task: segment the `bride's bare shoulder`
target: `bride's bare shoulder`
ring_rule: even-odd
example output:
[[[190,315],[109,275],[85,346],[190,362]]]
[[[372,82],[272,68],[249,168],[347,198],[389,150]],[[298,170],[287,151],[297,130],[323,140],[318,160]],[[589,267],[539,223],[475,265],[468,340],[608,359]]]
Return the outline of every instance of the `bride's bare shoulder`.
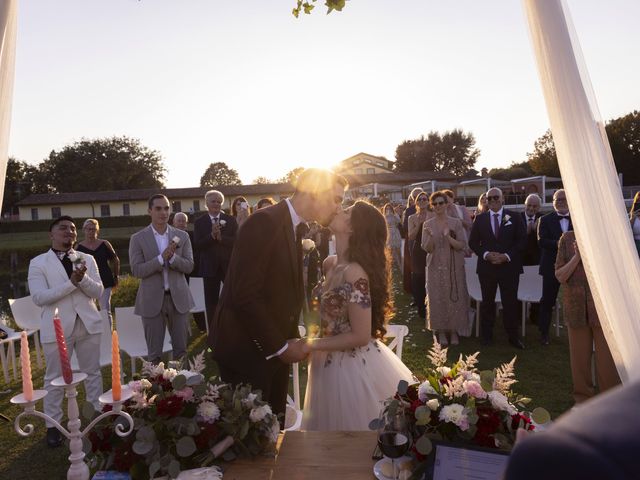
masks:
[[[337,256],[335,255],[330,255],[324,260],[323,264],[322,269],[326,277],[335,267],[337,264]]]

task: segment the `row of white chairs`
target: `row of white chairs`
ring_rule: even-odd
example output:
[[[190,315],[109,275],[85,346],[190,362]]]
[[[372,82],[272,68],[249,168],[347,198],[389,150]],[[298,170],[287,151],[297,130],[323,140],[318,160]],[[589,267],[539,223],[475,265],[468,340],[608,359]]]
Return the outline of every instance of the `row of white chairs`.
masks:
[[[517,298],[522,304],[522,336],[526,335],[526,321],[529,310],[531,304],[540,302],[542,295],[542,276],[538,274],[539,266],[523,266],[524,273],[520,275]],[[480,304],[482,300],[481,286],[476,271],[478,257],[475,254],[471,257],[465,258],[465,273],[468,292],[471,299],[475,301],[476,306],[475,311],[475,324],[476,336],[478,337],[480,333]],[[560,336],[560,312],[559,303],[555,304],[555,325],[556,335]],[[501,301],[500,290],[497,289],[495,301],[499,308],[501,308]]]

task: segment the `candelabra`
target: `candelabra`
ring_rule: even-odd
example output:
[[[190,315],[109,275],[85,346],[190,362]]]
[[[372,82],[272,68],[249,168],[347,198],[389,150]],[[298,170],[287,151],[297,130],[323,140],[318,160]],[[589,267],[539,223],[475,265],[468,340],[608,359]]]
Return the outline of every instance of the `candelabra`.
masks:
[[[122,404],[132,396],[133,392],[127,386],[123,387],[120,400],[114,400],[111,390],[101,395],[98,400],[103,404],[112,404],[112,410],[101,414],[82,430],[77,399],[77,385],[88,376],[84,373],[74,373],[72,382],[68,385],[61,376],[52,381],[52,386],[64,388],[67,401],[67,408],[68,418],[67,429],[47,415],[35,409],[35,404],[49,393],[45,390],[34,390],[32,400],[27,400],[22,393],[11,398],[11,403],[22,406],[25,410],[15,418],[14,425],[16,432],[23,437],[31,435],[34,430],[32,423],[25,425],[24,430],[20,425],[21,418],[31,416],[39,417],[51,424],[70,440],[70,454],[69,458],[70,464],[67,474],[67,480],[89,480],[89,469],[84,460],[85,454],[82,447],[82,438],[101,420],[112,415],[123,417],[128,423],[128,429],[121,422],[115,425],[116,434],[122,437],[129,435],[133,430],[134,423],[132,417],[127,413],[121,410]]]

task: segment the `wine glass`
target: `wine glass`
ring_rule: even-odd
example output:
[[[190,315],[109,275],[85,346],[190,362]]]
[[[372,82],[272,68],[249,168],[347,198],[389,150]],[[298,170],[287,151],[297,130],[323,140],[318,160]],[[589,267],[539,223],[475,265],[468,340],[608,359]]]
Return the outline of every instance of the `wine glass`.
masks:
[[[382,453],[387,457],[391,459],[393,472],[393,480],[398,479],[396,470],[395,459],[402,457],[409,449],[411,444],[408,420],[405,416],[405,409],[401,402],[393,400],[382,409],[378,421],[378,445]]]

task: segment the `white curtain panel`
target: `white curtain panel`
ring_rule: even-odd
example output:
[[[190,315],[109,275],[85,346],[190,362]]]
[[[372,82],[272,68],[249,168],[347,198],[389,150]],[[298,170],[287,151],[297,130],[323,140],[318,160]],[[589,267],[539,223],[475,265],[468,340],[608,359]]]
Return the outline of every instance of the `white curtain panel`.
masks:
[[[523,0],[524,7],[547,108],[561,172],[579,248],[604,332],[623,382],[640,379],[640,265],[604,125],[600,116],[577,38],[566,3],[560,0]]]
[[[17,21],[17,0],[0,0],[0,209],[1,209],[4,192],[8,154],[8,148],[10,128],[15,64],[15,52]]]

